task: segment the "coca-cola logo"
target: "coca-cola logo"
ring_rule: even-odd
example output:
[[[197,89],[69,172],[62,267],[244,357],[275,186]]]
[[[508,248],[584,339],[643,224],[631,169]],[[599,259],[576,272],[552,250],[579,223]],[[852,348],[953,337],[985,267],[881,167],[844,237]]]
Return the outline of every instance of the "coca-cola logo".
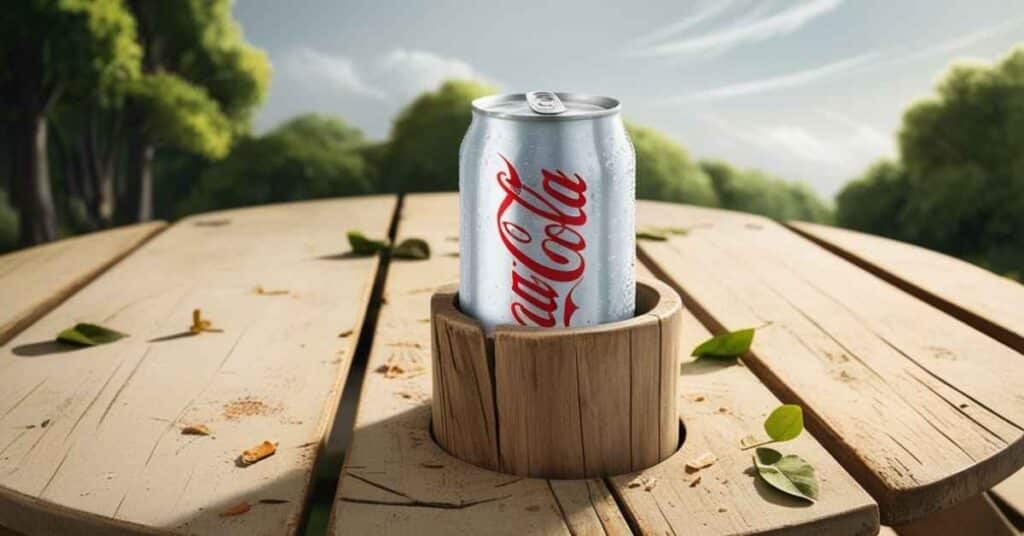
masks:
[[[587,243],[580,231],[588,219],[585,212],[587,183],[581,175],[542,169],[541,190],[523,184],[516,169],[507,158],[499,154],[507,168],[497,173],[496,178],[505,195],[497,211],[497,225],[500,238],[514,260],[511,276],[511,289],[514,295],[509,310],[518,324],[526,326],[555,327],[560,319],[562,326],[569,326],[573,315],[580,308],[573,300],[573,293],[584,275],[586,264],[583,253]],[[522,208],[508,213],[512,207]]]

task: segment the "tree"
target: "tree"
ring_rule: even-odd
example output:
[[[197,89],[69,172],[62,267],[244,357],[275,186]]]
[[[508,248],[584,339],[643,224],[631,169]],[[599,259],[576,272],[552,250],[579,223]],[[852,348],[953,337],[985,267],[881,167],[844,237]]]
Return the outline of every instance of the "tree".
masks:
[[[129,126],[125,196],[122,202],[124,219],[134,221],[151,219],[153,212],[153,160],[158,146],[165,146],[215,159],[226,155],[233,137],[248,131],[251,114],[264,97],[270,77],[269,63],[264,53],[246,43],[240,28],[231,16],[231,0],[190,0],[182,2],[149,2],[142,0],[130,0],[131,9],[139,24],[139,39],[144,51],[142,77],[130,87],[128,107]]]
[[[8,196],[4,190],[0,190],[0,254],[16,248],[18,244],[18,217],[13,208],[9,205]]]
[[[378,190],[369,179],[373,175],[361,153],[366,144],[360,131],[340,120],[310,114],[295,118],[265,135],[257,138],[243,138],[226,158],[213,164],[201,174],[191,194],[179,207],[179,215],[216,209],[324,197],[368,194]]]
[[[863,178],[848,185],[837,197],[838,220],[843,225],[908,241],[961,257],[1003,273],[1024,274],[1024,174],[1024,76],[1024,48],[1019,48],[992,66],[974,64],[953,66],[938,85],[936,97],[919,102],[905,112],[899,136],[901,162],[897,164],[883,163],[871,168]]]
[[[901,156],[908,175],[908,200],[903,212],[903,237],[926,246],[990,265],[998,270],[1024,272],[1024,116],[1024,48],[1019,48],[995,65],[956,65],[948,72],[937,88],[937,97],[917,103],[905,113],[899,139]]]
[[[713,187],[723,208],[759,214],[778,220],[802,220],[816,222],[826,222],[831,220],[831,211],[805,184],[787,182],[755,170],[736,170],[724,162],[716,161],[705,161],[700,164],[702,169],[710,176]]]
[[[869,233],[895,238],[902,237],[901,216],[907,201],[908,186],[906,173],[900,164],[888,161],[882,161],[872,166],[864,176],[845,185],[836,198],[836,222],[841,226]]]
[[[704,206],[718,206],[718,200],[709,178],[700,167],[691,160],[683,147],[663,134],[650,128],[627,123],[626,127],[634,147],[636,156],[636,198],[686,203]]]
[[[458,186],[459,147],[472,119],[471,102],[476,98],[494,93],[495,89],[483,84],[466,80],[452,80],[444,83],[437,91],[425,93],[418,97],[401,112],[393,125],[386,164],[382,171],[387,191],[403,192],[456,190]]]
[[[4,67],[0,77],[0,91],[6,103],[2,119],[15,134],[11,137],[11,191],[19,214],[20,243],[28,245],[54,239],[57,233],[57,222],[51,186],[48,156],[48,118],[65,92],[75,92],[84,87],[94,88],[100,100],[114,98],[117,86],[136,77],[139,70],[140,49],[135,42],[135,23],[120,0],[28,0],[7,6],[0,22],[0,54]]]

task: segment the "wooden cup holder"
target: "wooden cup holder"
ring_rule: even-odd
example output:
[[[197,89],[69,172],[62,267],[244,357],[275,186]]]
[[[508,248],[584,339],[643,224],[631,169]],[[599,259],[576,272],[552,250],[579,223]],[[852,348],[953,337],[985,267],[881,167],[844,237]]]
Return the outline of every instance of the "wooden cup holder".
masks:
[[[491,470],[531,477],[573,479],[616,475],[647,468],[671,456],[678,448],[680,427],[676,393],[682,304],[675,290],[654,280],[637,282],[637,315],[629,320],[589,327],[540,330],[515,326],[499,326],[492,337],[487,337],[479,323],[458,309],[455,287],[443,289],[431,298],[433,375],[432,432],[441,448],[459,459]]]

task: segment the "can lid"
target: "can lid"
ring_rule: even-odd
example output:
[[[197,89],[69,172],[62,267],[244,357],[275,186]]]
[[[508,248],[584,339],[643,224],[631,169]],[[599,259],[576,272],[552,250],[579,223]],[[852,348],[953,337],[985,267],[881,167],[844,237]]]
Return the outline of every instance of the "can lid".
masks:
[[[489,116],[509,119],[532,120],[569,120],[588,119],[618,113],[620,108],[620,102],[614,98],[573,93],[542,91],[535,92],[487,96],[474,100],[472,104],[474,111]]]

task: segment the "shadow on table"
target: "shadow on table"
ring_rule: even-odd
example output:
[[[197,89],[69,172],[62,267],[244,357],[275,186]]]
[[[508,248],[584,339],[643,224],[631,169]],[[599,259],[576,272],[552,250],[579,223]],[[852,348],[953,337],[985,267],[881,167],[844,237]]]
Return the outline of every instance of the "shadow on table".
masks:
[[[12,353],[20,357],[41,357],[51,355],[56,355],[83,350],[88,348],[59,342],[54,340],[48,340],[32,343],[28,343],[19,345],[12,348]]]

